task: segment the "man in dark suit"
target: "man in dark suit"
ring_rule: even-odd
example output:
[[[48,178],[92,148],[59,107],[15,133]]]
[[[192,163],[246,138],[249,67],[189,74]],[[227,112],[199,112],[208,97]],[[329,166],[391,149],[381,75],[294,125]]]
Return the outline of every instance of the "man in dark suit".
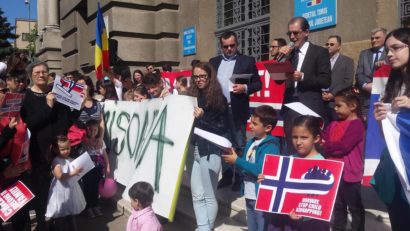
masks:
[[[329,89],[323,89],[322,98],[325,102],[329,122],[338,119],[334,110],[334,96],[340,91],[347,88],[352,87],[353,83],[354,71],[354,62],[351,58],[344,55],[340,54],[341,46],[341,37],[337,35],[330,35],[328,39],[327,43],[325,44],[329,52],[330,57],[331,69],[331,84]]]
[[[242,153],[243,150],[246,143],[246,123],[249,117],[249,95],[258,91],[263,87],[256,67],[254,58],[241,54],[237,51],[238,47],[237,35],[233,32],[229,31],[223,33],[220,38],[220,43],[223,54],[212,58],[209,61],[216,71],[218,80],[221,85],[224,96],[226,97],[229,104],[230,120],[233,145],[237,152]],[[224,165],[223,177],[218,184],[218,188],[228,186],[232,184],[233,171],[231,167]],[[230,80],[233,74],[251,74],[249,80],[237,79],[233,84]],[[241,185],[241,178],[239,174],[235,174],[235,182],[232,188],[234,190],[239,190]]]
[[[368,114],[369,108],[370,97],[371,93],[373,76],[374,70],[381,66],[382,64],[386,63],[387,58],[384,49],[384,44],[387,33],[387,30],[384,28],[376,28],[371,31],[371,48],[361,51],[359,58],[357,67],[356,72],[356,86],[361,90],[360,95],[362,102],[362,114],[366,120]]]
[[[331,81],[331,69],[329,53],[325,48],[318,46],[308,41],[309,31],[309,22],[303,17],[293,17],[288,24],[288,34],[290,41],[294,43],[294,47],[285,46],[281,48],[280,52],[288,55],[295,71],[292,73],[288,74],[288,80],[286,80],[286,86],[284,98],[284,103],[300,102],[317,113],[326,121],[326,111],[322,97],[322,89],[329,88]],[[295,151],[292,146],[291,129],[293,119],[300,114],[283,107],[282,113],[284,116],[284,124],[288,153],[292,155]]]

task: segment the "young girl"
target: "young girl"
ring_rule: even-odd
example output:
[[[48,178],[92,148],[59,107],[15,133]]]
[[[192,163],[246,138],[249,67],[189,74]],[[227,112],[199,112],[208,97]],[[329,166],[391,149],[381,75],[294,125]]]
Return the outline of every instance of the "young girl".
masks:
[[[53,218],[57,227],[55,230],[64,230],[69,226],[68,230],[78,230],[75,217],[78,214],[83,211],[86,205],[85,199],[78,182],[70,186],[67,180],[72,177],[80,173],[83,169],[79,168],[71,168],[69,165],[72,159],[69,157],[71,150],[70,143],[67,137],[63,135],[59,135],[54,140],[52,144],[52,153],[55,157],[52,162],[52,172],[54,176],[50,186],[46,214],[45,213],[46,218]]]
[[[98,120],[89,120],[86,124],[86,136],[84,144],[84,150],[87,151],[91,158],[95,164],[95,167],[82,177],[83,183],[83,190],[87,204],[87,209],[86,214],[89,218],[93,218],[96,216],[102,216],[101,208],[98,206],[99,198],[98,185],[103,176],[109,175],[110,171],[110,166],[107,154],[105,145],[98,145],[99,141],[99,135],[101,131]]]
[[[131,201],[132,211],[127,223],[127,231],[161,231],[162,227],[157,218],[151,206],[153,199],[154,192],[152,187],[149,183],[145,182],[137,182],[129,189],[128,193]]]
[[[147,89],[142,85],[140,85],[138,86],[133,89],[133,93],[134,101],[140,102],[144,99],[149,99],[149,95]]]
[[[364,230],[364,226],[365,212],[361,197],[361,184],[364,168],[363,157],[365,134],[365,128],[360,113],[360,100],[356,94],[349,89],[340,92],[335,95],[335,105],[334,109],[339,120],[330,123],[323,134],[324,143],[323,148],[325,155],[328,159],[336,159],[344,162],[343,175],[340,183],[334,208],[334,220],[332,230],[346,230],[347,220],[347,210],[348,208],[352,216],[351,230]]]
[[[311,116],[299,116],[294,119],[291,132],[292,136],[292,142],[297,154],[293,155],[294,157],[314,159],[325,159],[317,150],[317,146],[321,140],[321,126],[322,122],[320,118],[315,117]],[[293,210],[289,215],[291,219],[288,219],[285,225],[285,230],[291,230],[306,231],[310,230],[321,231],[330,231],[330,226],[329,222],[324,221],[316,219],[306,218],[296,215]]]

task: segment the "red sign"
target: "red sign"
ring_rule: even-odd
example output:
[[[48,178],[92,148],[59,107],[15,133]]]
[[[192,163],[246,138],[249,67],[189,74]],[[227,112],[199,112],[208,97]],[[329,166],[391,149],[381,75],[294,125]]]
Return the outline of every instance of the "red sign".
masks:
[[[0,194],[0,216],[5,223],[8,219],[9,219],[18,211],[31,200],[34,198],[34,194],[20,181],[17,182],[17,183],[11,186],[2,192]]]
[[[293,209],[297,215],[323,220],[330,221],[343,169],[343,162],[336,161],[288,157],[273,155],[266,155],[262,173],[266,178],[260,183],[258,193],[255,209],[273,213],[289,214]]]
[[[167,86],[170,92],[172,93],[175,85],[175,79],[180,76],[183,76],[188,78],[188,83],[193,71],[189,70],[181,70],[183,71],[175,72],[161,72],[161,75],[163,79],[164,77]]]

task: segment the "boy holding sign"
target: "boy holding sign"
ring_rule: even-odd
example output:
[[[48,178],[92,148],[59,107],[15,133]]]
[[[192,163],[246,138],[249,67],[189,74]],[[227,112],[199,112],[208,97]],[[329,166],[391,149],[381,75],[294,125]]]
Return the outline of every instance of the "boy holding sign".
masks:
[[[247,143],[243,154],[240,158],[232,148],[227,155],[221,155],[225,161],[230,164],[234,164],[244,172],[244,184],[242,187],[242,192],[245,196],[247,212],[247,221],[248,229],[254,231],[265,230],[266,223],[264,216],[264,212],[254,210],[255,206],[258,189],[257,178],[259,173],[261,173],[264,159],[266,154],[279,154],[279,139],[270,134],[276,125],[277,121],[277,116],[275,111],[271,106],[263,105],[254,109],[254,110],[251,116],[250,130],[254,137],[249,141]]]

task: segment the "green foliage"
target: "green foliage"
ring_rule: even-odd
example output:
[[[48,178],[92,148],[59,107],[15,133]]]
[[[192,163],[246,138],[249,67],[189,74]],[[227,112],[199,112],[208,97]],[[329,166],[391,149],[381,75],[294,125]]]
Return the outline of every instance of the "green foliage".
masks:
[[[18,36],[12,33],[12,32],[15,28],[8,23],[7,19],[8,18],[3,15],[4,13],[0,7],[0,60],[11,54],[14,50],[13,46],[10,44],[9,39],[13,40],[17,38]]]
[[[35,44],[35,42],[38,36],[38,33],[37,24],[35,24],[33,29],[32,29],[27,37],[27,39],[29,43],[26,48],[29,52],[30,56],[31,55],[35,54],[36,49]]]

